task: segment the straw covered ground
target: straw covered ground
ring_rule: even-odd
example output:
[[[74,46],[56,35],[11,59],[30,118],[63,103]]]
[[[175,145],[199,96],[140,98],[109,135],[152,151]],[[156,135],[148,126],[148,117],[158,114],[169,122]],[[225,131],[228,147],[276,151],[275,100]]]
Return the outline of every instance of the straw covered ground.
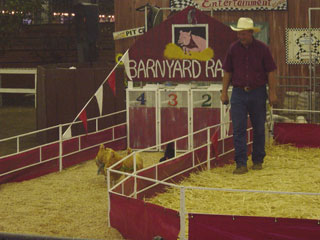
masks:
[[[95,174],[97,170],[96,163],[92,160],[57,173],[51,174],[35,179],[18,183],[12,183],[0,185],[0,232],[84,238],[93,239],[123,239],[121,235],[117,230],[107,227],[107,192],[106,183],[103,176]],[[246,189],[320,193],[320,149],[298,149],[288,146],[273,146],[267,148],[267,156],[265,160],[264,169],[260,171],[254,171],[250,170],[248,174],[237,176],[232,175],[233,165],[214,169],[193,175],[184,181],[182,185],[221,188]],[[301,196],[248,193],[237,193],[198,191],[186,192],[187,211],[203,213],[243,215],[320,219],[320,196]],[[179,191],[170,188],[167,192],[147,201],[178,210],[179,206]],[[163,153],[142,153],[146,167],[158,162]]]
[[[59,173],[54,173],[35,179],[18,183],[12,183],[0,185],[0,232],[66,237],[84,238],[93,239],[123,239],[121,235],[116,229],[108,228],[107,223],[107,208],[108,208],[106,183],[102,175],[97,176],[97,167],[93,159],[92,160],[67,169]],[[141,153],[146,166],[153,164],[159,160],[163,153]]]
[[[268,146],[264,165],[262,171],[256,171],[249,169],[249,173],[242,175],[233,175],[234,165],[221,168],[217,168],[193,174],[188,178],[183,181],[180,185],[202,187],[217,188],[240,189],[269,191],[292,192],[301,192],[320,193],[320,149],[300,149],[287,145]],[[293,195],[256,193],[241,193],[217,191],[191,190],[186,190],[186,211],[192,213],[204,213],[234,215],[278,217],[314,219],[320,219],[320,196]],[[179,210],[179,199],[180,193],[178,188],[168,188],[167,192],[159,195],[151,199],[146,199],[146,201],[177,210]]]

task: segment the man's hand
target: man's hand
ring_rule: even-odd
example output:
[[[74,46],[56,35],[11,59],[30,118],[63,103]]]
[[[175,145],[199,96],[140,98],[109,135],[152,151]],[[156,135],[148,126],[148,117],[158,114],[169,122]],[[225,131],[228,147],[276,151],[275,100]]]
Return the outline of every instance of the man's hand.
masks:
[[[276,91],[269,91],[269,102],[270,106],[272,106],[276,104],[278,99],[277,100],[277,96],[275,92]]]
[[[223,104],[225,105],[229,104],[228,88],[230,84],[232,76],[232,73],[231,73],[224,71],[224,74],[222,82],[222,90],[220,91],[221,93],[220,99]]]
[[[229,98],[228,94],[223,91],[222,90],[220,98],[221,102],[225,105],[229,104]]]

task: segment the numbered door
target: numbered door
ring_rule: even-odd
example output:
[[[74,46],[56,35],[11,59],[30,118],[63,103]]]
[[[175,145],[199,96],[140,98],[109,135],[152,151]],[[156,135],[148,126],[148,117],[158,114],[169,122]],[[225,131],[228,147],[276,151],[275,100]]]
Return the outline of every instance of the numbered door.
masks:
[[[216,124],[220,124],[220,93],[217,91],[197,89],[191,90],[192,108],[192,127],[193,132],[203,129]],[[192,143],[193,147],[197,147],[207,143],[207,132],[206,131],[194,134]],[[210,137],[211,135],[214,133],[210,133]]]
[[[128,138],[128,146],[134,149],[141,149],[153,146],[157,144],[156,111],[156,96],[157,90],[149,90],[145,91],[141,90],[128,89],[127,92],[127,98]]]
[[[159,94],[160,128],[160,142],[162,143],[183,136],[188,135],[189,131],[189,122],[188,120],[190,115],[189,110],[189,90],[172,91],[166,90],[159,90]],[[189,141],[188,137],[185,138],[177,142],[177,150],[188,150],[189,146]]]

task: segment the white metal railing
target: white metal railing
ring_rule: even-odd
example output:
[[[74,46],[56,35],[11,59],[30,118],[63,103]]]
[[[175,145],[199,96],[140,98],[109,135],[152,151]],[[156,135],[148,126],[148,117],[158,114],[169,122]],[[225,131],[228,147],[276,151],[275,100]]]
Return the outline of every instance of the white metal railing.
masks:
[[[37,90],[37,68],[0,68],[0,99],[1,97],[1,93],[15,93],[22,94],[20,93],[29,94],[33,94],[34,96],[34,103],[35,109],[37,106],[37,100],[36,102],[37,96],[36,98]],[[26,74],[30,74],[34,75],[34,88],[2,88],[1,77],[2,74],[15,74],[19,75]],[[0,102],[1,104],[1,100]]]
[[[320,110],[303,110],[299,109],[301,110],[297,109],[284,109],[274,108],[271,110],[275,111],[286,112],[301,113],[320,113]]]
[[[109,193],[116,194],[122,196],[126,196],[124,190],[124,183],[130,178],[134,178],[134,190],[132,194],[127,195],[127,197],[136,198],[138,194],[142,193],[160,184],[164,186],[180,189],[180,206],[179,210],[180,220],[180,239],[188,239],[186,235],[187,230],[186,221],[187,217],[188,219],[188,214],[186,206],[186,198],[187,190],[193,190],[193,189],[205,191],[239,192],[250,193],[270,194],[293,195],[320,196],[320,193],[306,192],[296,192],[274,191],[253,190],[247,189],[246,190],[242,189],[214,188],[202,187],[180,186],[173,183],[166,182],[167,181],[192,169],[194,169],[206,163],[206,162],[195,164],[194,153],[197,150],[205,146],[209,147],[211,143],[210,140],[208,142],[191,150],[186,152],[167,161],[171,161],[175,159],[179,158],[187,154],[192,153],[192,161],[193,163],[191,167],[173,175],[161,180],[158,179],[158,168],[163,162],[151,166],[147,168],[142,169],[137,172],[135,168],[133,173],[127,173],[119,171],[112,169],[117,165],[115,164],[107,170],[108,189]],[[111,188],[110,179],[110,174],[111,172],[125,175],[125,178]],[[140,173],[150,168],[155,168],[156,173],[154,178],[146,177],[137,175]],[[139,179],[151,182],[152,184],[138,191],[136,185],[137,179]],[[233,136],[229,136],[223,139],[219,139],[219,141],[222,141],[222,153],[218,156],[220,157],[234,151],[234,149],[226,150],[224,147],[224,143],[226,139]],[[204,131],[207,131],[210,135],[210,129],[222,126],[218,124],[193,133],[191,135]],[[174,141],[176,145],[176,142],[184,138],[188,137],[188,135],[175,139],[165,143],[160,144],[160,146],[168,143]],[[150,150],[156,146],[153,146],[146,149],[135,152],[129,155],[128,157],[133,156],[140,152]],[[249,139],[247,144],[252,144],[252,139],[250,139],[249,131],[253,129],[251,128],[247,130]],[[210,162],[216,158],[214,157],[210,158],[210,155],[208,155],[207,163],[209,162],[208,166],[210,166]],[[122,186],[120,193],[113,191],[120,186]],[[107,204],[109,204],[108,213],[110,216],[110,198]],[[134,165],[134,167],[136,163],[134,156]],[[110,225],[110,217],[108,220]],[[127,157],[122,160],[124,161]]]
[[[38,134],[49,131],[50,130],[57,130],[57,132],[59,132],[60,139],[58,137],[56,141],[49,142],[52,143],[57,142],[62,139],[62,135],[63,131],[62,130],[72,125],[80,124],[83,122],[79,121],[74,121],[76,122],[62,124],[50,127],[43,129],[37,130],[27,133],[2,139],[0,139],[0,143],[4,143],[10,141],[15,140],[17,148],[15,153],[10,154],[2,156],[0,158],[5,157],[30,150],[31,150],[37,147],[25,149],[21,151],[20,152],[21,138],[29,136],[36,134]],[[95,131],[99,131],[99,120],[105,118],[124,113],[126,112],[126,110],[122,110],[120,111],[102,116],[91,118],[87,120],[88,124],[93,121],[95,122]],[[105,130],[107,129],[103,129],[101,130]]]
[[[197,168],[202,165],[206,164],[207,168],[210,169],[210,162],[216,158],[210,156],[210,146],[211,144],[210,133],[212,129],[220,128],[226,124],[230,124],[230,122],[225,122],[208,127],[186,135],[164,143],[141,150],[134,152],[122,159],[118,162],[111,166],[107,170],[107,177],[108,191],[115,194],[124,195],[124,183],[128,178],[133,177],[134,179],[134,190],[132,194],[127,197],[137,198],[137,194],[141,193],[160,184],[167,186],[175,187],[180,188],[181,192],[180,197],[180,203],[181,203],[179,212],[180,214],[180,239],[186,239],[185,232],[186,232],[185,219],[187,215],[185,204],[185,190],[188,187],[180,186],[170,183],[166,182],[175,177],[191,170]],[[149,151],[155,148],[162,149],[160,148],[170,142],[174,142],[175,146],[175,153],[176,153],[177,141],[187,138],[189,139],[200,133],[207,133],[207,139],[205,143],[192,149],[185,152],[178,156],[175,154],[175,157],[173,158],[149,167],[136,171],[136,154],[145,151]],[[171,161],[175,159],[180,158],[192,152],[192,166],[182,171],[170,176],[165,179],[161,180],[158,179],[158,166],[162,165],[167,161]],[[124,161],[128,158],[133,156],[133,163],[134,169],[133,173],[126,173],[114,169],[115,166]],[[195,155],[194,152],[202,148],[206,146],[208,152],[206,161],[196,163]],[[154,167],[156,172],[155,179],[139,176],[137,175],[141,172]],[[112,187],[111,184],[110,173],[122,174],[126,176],[126,177]],[[219,139],[217,140],[222,142],[222,152],[219,157],[223,156],[234,151],[234,149],[229,150],[225,149],[225,141],[233,136],[225,136],[225,138]],[[152,182],[154,183],[144,189],[137,190],[137,179],[140,179]],[[252,144],[252,140],[250,137],[250,131],[252,128],[247,129],[248,140],[248,144]],[[114,191],[114,190],[121,185],[122,187],[122,193],[120,194]],[[108,202],[109,206],[108,211],[109,217],[110,215],[110,198]],[[108,223],[110,227],[110,217],[109,218]]]
[[[220,128],[224,124],[229,124],[230,122],[226,123],[222,123],[211,126],[180,137],[160,144],[157,146],[152,146],[145,149],[140,150],[133,152],[129,155],[125,157],[118,162],[108,168],[106,172],[111,172],[119,174],[123,174],[124,172],[113,169],[118,164],[123,162],[127,159],[133,156],[134,158],[134,162],[133,167],[136,164],[135,159],[135,155],[144,152],[149,151],[157,147],[161,148],[161,147],[166,145],[171,142],[174,142],[175,148],[175,157],[170,160],[174,160],[190,153],[193,153],[198,150],[206,146],[210,148],[211,143],[210,134],[211,129]],[[177,147],[177,142],[203,132],[207,134],[207,139],[205,143],[190,150],[188,150],[178,156],[177,157],[177,152],[176,145]],[[231,151],[225,149],[225,145],[224,143],[226,139],[232,138],[232,136],[228,136],[222,139],[218,139],[218,141],[222,141],[222,153],[218,156],[223,156]],[[135,176],[142,171],[146,170],[155,166],[153,164],[152,166],[135,171],[128,176]],[[123,184],[124,180],[121,181],[111,188],[111,183],[108,177],[108,187],[111,191],[121,184]],[[210,154],[207,154],[207,160],[206,162],[208,167],[210,168],[210,161],[215,159],[215,157],[210,158]],[[204,164],[204,162],[197,164],[196,163],[195,159],[193,159],[193,166],[191,169],[197,167]],[[253,128],[247,128],[248,136],[248,144],[252,143],[249,132]],[[162,164],[165,162],[161,162],[156,165],[156,170]],[[191,170],[186,168],[186,171]]]
[[[284,113],[284,115],[289,113],[297,116],[295,120],[289,118],[284,116],[285,121],[293,122],[298,123],[310,123],[319,124],[319,117],[313,119],[311,115],[315,116],[315,114],[320,114],[320,110],[314,110],[294,109],[290,109],[282,108],[284,109],[276,108],[271,108],[270,111],[271,122],[270,124],[271,128],[271,132],[273,132],[273,127],[274,123],[279,121],[279,119],[276,119],[275,116],[276,116],[275,113],[280,113],[278,114]],[[308,121],[306,120],[305,116],[309,116],[308,119]],[[300,119],[297,117],[301,117],[301,119]]]
[[[83,134],[72,137],[69,139],[62,139],[62,129],[70,125],[70,124],[74,124],[81,123],[81,121],[71,123],[61,124],[60,125],[24,134],[17,136],[4,139],[1,139],[0,142],[5,142],[16,138],[17,144],[17,149],[16,153],[6,155],[1,157],[2,159],[16,155],[30,150],[39,149],[39,161],[35,163],[16,169],[6,172],[0,174],[0,177],[34,166],[47,162],[52,161],[59,158],[59,170],[61,171],[63,168],[62,162],[62,158],[80,152],[99,146],[102,143],[100,143],[86,147],[81,147],[81,138],[86,135],[93,135],[106,130],[112,129],[112,138],[108,141],[102,142],[104,144],[123,139],[124,139],[128,136],[121,136],[116,138],[115,135],[114,129],[121,126],[126,126],[126,122],[122,123],[106,128],[98,130],[98,121],[99,119],[116,115],[126,113],[126,109],[121,111],[99,117],[88,119],[88,121],[96,121],[96,131],[87,134]],[[59,139],[57,140],[21,151],[19,150],[20,142],[21,137],[26,136],[33,134],[38,134],[45,131],[51,130],[53,129],[58,129],[59,133]],[[45,147],[59,142],[59,151],[58,155],[48,159],[43,159],[42,155],[42,151]],[[70,140],[73,139],[78,139],[78,150],[69,153],[63,154],[62,149],[62,144],[64,140]]]
[[[216,158],[214,157],[210,158],[210,154],[207,155],[207,160],[196,164],[194,157],[196,151],[206,146],[209,148],[211,143],[210,139],[208,136],[207,142],[202,145],[188,151],[180,155],[166,161],[171,161],[175,159],[180,158],[187,154],[192,153],[192,167],[186,169],[162,180],[158,180],[158,167],[165,162],[158,163],[149,167],[136,171],[135,167],[133,173],[127,173],[112,169],[118,164],[115,164],[107,170],[108,192],[122,196],[126,196],[124,190],[124,183],[130,178],[134,178],[134,191],[126,197],[136,198],[138,194],[142,193],[160,184],[164,186],[180,189],[180,206],[179,210],[180,220],[180,239],[187,239],[186,232],[186,220],[188,216],[188,213],[186,209],[186,198],[187,190],[191,190],[193,189],[207,191],[241,192],[250,193],[271,194],[294,195],[320,196],[320,193],[302,192],[269,191],[257,190],[251,190],[220,188],[196,187],[181,186],[167,182],[169,180],[175,177],[207,163],[207,166],[210,167],[210,162]],[[227,123],[222,123],[198,131],[173,140],[160,144],[160,150],[162,145],[166,145],[170,142],[174,141],[175,145],[180,140],[203,131],[207,131],[209,137],[210,135],[210,129],[220,127],[224,124],[229,124]],[[110,174],[111,172],[125,175],[125,178],[113,186],[111,186],[110,179]],[[224,138],[217,140],[222,142],[222,153],[218,156],[220,157],[234,151],[234,149],[225,149],[225,140],[233,136],[228,136]],[[141,176],[137,175],[141,172],[151,168],[155,168],[155,177],[153,178]],[[136,185],[137,179],[148,181],[152,183],[143,189],[138,190]],[[140,152],[147,151],[159,146],[153,146],[146,149],[134,152],[122,160],[123,161],[133,155],[134,157],[134,167],[136,163],[135,155]],[[252,139],[250,139],[250,131],[253,128],[249,128],[247,131],[249,139],[247,144],[252,144]],[[114,191],[120,186],[122,186],[120,193]],[[110,217],[110,198],[107,204],[109,204],[108,213]],[[109,217],[108,222],[110,227],[110,219]]]

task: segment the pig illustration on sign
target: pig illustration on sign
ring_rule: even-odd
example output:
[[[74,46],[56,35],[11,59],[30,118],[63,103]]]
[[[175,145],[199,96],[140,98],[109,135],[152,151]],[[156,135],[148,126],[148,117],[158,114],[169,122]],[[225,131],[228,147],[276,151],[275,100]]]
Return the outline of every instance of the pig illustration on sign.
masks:
[[[191,31],[187,32],[180,30],[180,34],[179,36],[178,43],[182,48],[185,54],[191,55],[190,54],[190,52],[200,52],[206,49],[206,39],[203,38],[199,36],[192,34]]]

